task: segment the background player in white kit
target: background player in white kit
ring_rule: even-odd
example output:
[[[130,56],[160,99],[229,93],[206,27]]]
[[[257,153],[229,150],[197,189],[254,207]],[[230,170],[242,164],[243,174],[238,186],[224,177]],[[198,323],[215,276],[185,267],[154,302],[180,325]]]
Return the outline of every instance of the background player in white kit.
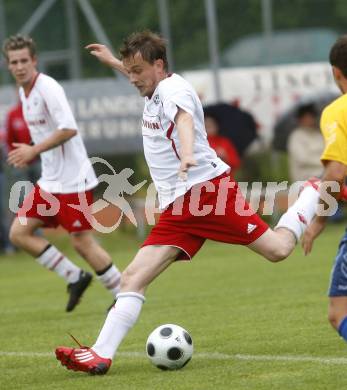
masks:
[[[122,61],[115,58],[104,45],[92,44],[86,47],[101,61],[125,74],[145,99],[142,127],[145,156],[158,193],[161,208],[165,209],[140,250],[122,274],[121,289],[114,307],[110,311],[96,342],[91,348],[83,347],[78,348],[60,347],[56,349],[56,357],[69,369],[97,374],[103,374],[107,372],[118,347],[139,316],[145,298],[144,293],[149,284],[175,260],[191,259],[207,239],[244,245],[273,262],[283,260],[291,253],[305,228],[314,215],[319,193],[311,186],[305,187],[296,203],[283,215],[274,232],[256,214],[242,215],[236,211],[238,204],[242,204],[247,211],[248,206],[228,172],[229,168],[208,145],[201,104],[193,88],[177,74],[169,75],[164,39],[148,31],[133,34],[126,39],[121,50]],[[218,196],[224,193],[224,207],[219,207],[223,201]],[[211,205],[209,214],[200,211]]]
[[[63,89],[54,79],[37,71],[36,45],[31,38],[18,35],[9,37],[4,43],[3,50],[10,71],[20,87],[20,96],[23,107],[23,113],[31,134],[34,145],[14,144],[16,149],[9,153],[8,163],[16,167],[23,167],[37,156],[41,156],[42,175],[34,189],[25,199],[10,229],[10,239],[13,244],[34,256],[40,264],[64,278],[68,284],[69,299],[66,308],[67,312],[73,310],[85,290],[92,280],[92,275],[80,269],[43,237],[34,235],[37,229],[44,226],[51,227],[63,226],[70,234],[72,244],[76,250],[89,264],[95,271],[99,280],[111,292],[115,298],[120,286],[120,273],[111,260],[110,256],[93,238],[91,226],[83,212],[69,206],[69,204],[80,204],[78,192],[84,191],[89,205],[93,200],[93,188],[97,186],[98,182],[88,157],[81,137],[78,133],[77,126]],[[90,164],[85,178],[81,179],[78,172]]]

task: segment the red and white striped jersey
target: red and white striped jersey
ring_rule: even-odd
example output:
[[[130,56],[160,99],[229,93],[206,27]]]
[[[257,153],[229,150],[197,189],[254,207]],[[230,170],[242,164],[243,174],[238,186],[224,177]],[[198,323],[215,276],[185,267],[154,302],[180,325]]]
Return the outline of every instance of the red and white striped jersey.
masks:
[[[142,131],[145,157],[149,168],[152,179],[158,192],[159,203],[161,210],[185,193],[193,186],[218,176],[228,170],[229,166],[220,159],[209,145],[204,124],[204,116],[201,103],[196,93],[190,84],[180,76],[175,73],[159,82],[151,98],[145,98],[145,104],[142,122]],[[194,127],[194,157],[197,162],[197,166],[189,168],[187,181],[180,180],[178,174],[180,163],[180,143],[175,122],[175,117],[179,107],[193,117]]]

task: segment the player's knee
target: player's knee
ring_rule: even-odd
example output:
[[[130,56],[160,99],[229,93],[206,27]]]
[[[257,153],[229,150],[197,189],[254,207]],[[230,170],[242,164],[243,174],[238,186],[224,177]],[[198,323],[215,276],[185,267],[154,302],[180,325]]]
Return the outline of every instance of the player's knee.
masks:
[[[328,320],[332,327],[336,329],[338,325],[337,321],[337,317],[332,313],[329,313],[328,316]]]
[[[279,247],[281,246],[274,248],[270,251],[266,257],[270,262],[276,263],[284,260],[289,256],[290,252],[287,247]]]
[[[328,320],[331,325],[334,329],[338,329],[339,324],[340,320],[340,319],[336,312],[330,310],[328,314]]]
[[[130,269],[126,268],[122,273],[121,282],[121,288],[122,292],[123,290],[125,291],[130,289],[131,290],[133,283],[134,278],[135,280],[136,274],[136,273]]]
[[[346,310],[341,310],[331,307],[329,307],[328,316],[328,320],[332,327],[337,330],[339,329],[340,324],[342,321],[346,316]]]
[[[86,256],[90,251],[90,244],[89,240],[85,239],[82,235],[76,234],[72,236],[72,244],[74,248],[82,257],[86,257]]]
[[[12,244],[17,247],[21,247],[22,246],[23,238],[23,234],[21,234],[17,228],[13,225],[12,225],[9,232],[9,239]]]

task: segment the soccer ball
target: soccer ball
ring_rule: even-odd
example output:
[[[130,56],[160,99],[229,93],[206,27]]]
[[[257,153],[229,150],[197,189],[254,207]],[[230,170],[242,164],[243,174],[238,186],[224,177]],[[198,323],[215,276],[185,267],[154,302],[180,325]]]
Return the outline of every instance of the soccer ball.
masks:
[[[167,324],[157,327],[149,336],[146,343],[147,355],[151,362],[157,367],[163,370],[175,370],[184,367],[191,359],[193,352],[193,342],[189,333],[183,328],[177,325],[171,324]]]

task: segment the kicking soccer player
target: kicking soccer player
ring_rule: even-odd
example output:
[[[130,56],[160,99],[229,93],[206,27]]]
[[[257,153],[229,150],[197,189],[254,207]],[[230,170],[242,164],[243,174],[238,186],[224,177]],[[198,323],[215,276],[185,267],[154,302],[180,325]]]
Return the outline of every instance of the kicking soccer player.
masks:
[[[89,205],[93,202],[93,188],[99,183],[89,160],[81,137],[78,133],[77,126],[63,89],[54,79],[37,71],[36,45],[31,38],[18,35],[9,37],[4,43],[3,50],[10,71],[20,88],[19,92],[23,107],[23,113],[31,134],[34,145],[14,143],[15,149],[9,153],[8,163],[19,168],[24,167],[39,155],[41,159],[42,175],[32,191],[25,199],[10,229],[10,239],[13,244],[34,256],[41,265],[55,272],[66,280],[69,298],[65,311],[72,311],[91,282],[92,274],[82,270],[43,237],[34,235],[39,227],[56,227],[60,225],[69,232],[73,246],[95,271],[100,282],[112,293],[114,298],[119,291],[121,274],[112,262],[110,256],[93,238],[91,225],[83,212],[69,206],[79,204],[79,193],[84,192]],[[90,167],[84,178],[79,177],[81,167]]]
[[[168,73],[165,42],[155,34],[147,31],[133,34],[126,39],[120,52],[123,60],[116,59],[104,45],[92,44],[87,47],[99,60],[125,74],[145,99],[142,124],[142,130],[145,156],[158,193],[160,208],[164,210],[157,224],[152,230],[133,260],[122,274],[121,291],[117,296],[117,303],[110,311],[95,344],[90,348],[57,347],[56,357],[69,369],[97,374],[106,373],[120,343],[137,320],[145,299],[144,294],[149,284],[175,260],[191,259],[199,250],[207,239],[246,246],[273,262],[283,260],[292,252],[306,225],[313,218],[319,194],[312,186],[305,187],[297,202],[283,215],[274,232],[253,212],[243,198],[237,185],[229,173],[230,167],[221,160],[207,142],[202,106],[196,93],[180,75]]]
[[[337,99],[324,109],[321,119],[321,128],[325,141],[325,148],[321,158],[324,168],[324,173],[322,178],[322,182],[335,182],[342,188],[347,172],[347,124],[346,120],[347,114],[347,34],[338,39],[331,49],[329,58],[334,78],[336,83],[343,95]],[[342,338],[347,341],[347,234],[346,231],[340,243],[331,276],[329,292],[329,312],[328,317],[331,324],[338,332]],[[304,234],[302,243],[305,254],[310,254],[314,241],[324,229],[327,220],[327,216],[315,216],[312,222],[308,227]],[[342,189],[341,198],[347,198],[346,187]],[[338,199],[341,194],[338,192],[332,192],[331,195]],[[324,204],[323,200],[320,198],[319,203]]]

